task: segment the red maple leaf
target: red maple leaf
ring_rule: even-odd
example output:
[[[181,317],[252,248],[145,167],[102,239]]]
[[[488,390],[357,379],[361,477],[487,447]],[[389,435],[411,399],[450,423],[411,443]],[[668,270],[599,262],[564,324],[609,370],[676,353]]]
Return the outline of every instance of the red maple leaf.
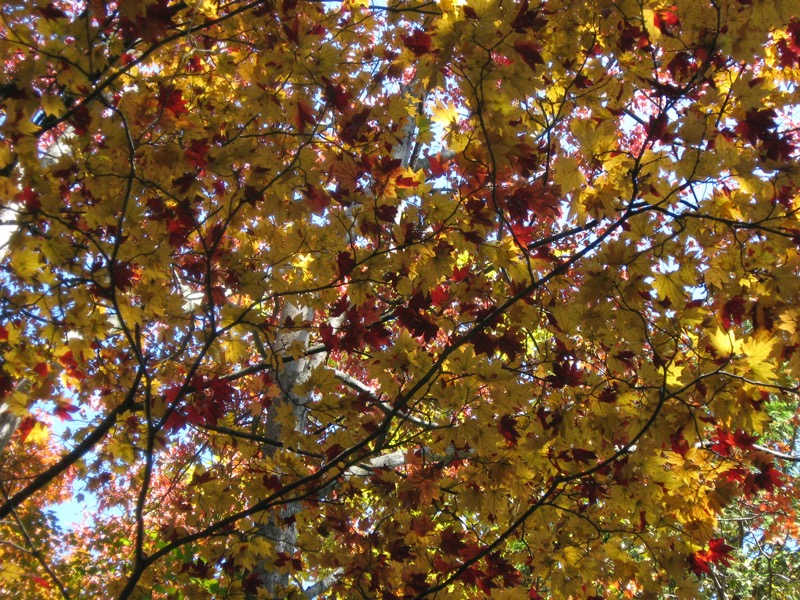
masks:
[[[344,113],[345,119],[342,124],[341,130],[339,135],[341,140],[346,143],[352,145],[358,141],[362,141],[361,133],[367,123],[371,113],[372,108],[367,106],[357,111],[348,109]]]
[[[706,554],[708,558],[709,562],[721,564],[725,566],[729,566],[732,560],[731,552],[733,548],[725,543],[724,539],[720,538],[710,540],[709,544],[709,548]]]
[[[182,91],[173,87],[168,87],[163,85],[159,85],[158,100],[160,104],[165,110],[170,112],[175,116],[177,116],[188,113],[187,103],[183,98]]]
[[[426,316],[413,308],[403,307],[398,307],[395,311],[399,323],[409,331],[413,336],[417,337],[422,336],[425,342],[429,341],[439,332],[439,327]]]
[[[339,276],[342,277],[350,273],[356,265],[356,260],[351,253],[342,251],[337,256],[337,267]]]
[[[433,155],[430,156],[426,154],[426,157],[428,161],[428,170],[431,176],[436,177],[440,177],[446,173],[446,168],[448,161],[441,158],[441,154]]]
[[[523,33],[524,31],[529,29],[535,31],[539,30],[547,24],[547,19],[540,15],[540,8],[530,9],[528,0],[523,0],[512,24],[512,28],[519,33]]]
[[[61,421],[72,421],[72,413],[78,412],[79,408],[73,405],[68,404],[57,405],[54,411],[54,415],[58,417]]]
[[[739,429],[733,436],[734,441],[734,445],[738,447],[743,449],[747,449],[752,448],[756,441],[758,441],[759,435],[751,435]]]
[[[431,301],[434,306],[440,307],[446,304],[450,301],[450,294],[447,286],[443,285],[439,285],[431,291]]]
[[[35,190],[27,185],[16,197],[16,200],[21,203],[28,213],[37,213],[41,208],[40,194]]]
[[[511,230],[515,239],[521,246],[526,247],[534,241],[535,237],[535,229],[532,227],[515,224],[511,224]]]
[[[517,421],[517,419],[510,415],[502,416],[497,425],[498,431],[507,442],[511,445],[516,445],[519,438],[519,434],[515,428]]]
[[[577,462],[585,464],[589,464],[598,458],[596,453],[592,451],[578,448],[574,448],[572,452],[573,459]]]
[[[336,83],[323,76],[322,80],[326,87],[325,90],[325,98],[327,103],[331,105],[340,112],[344,112],[350,105],[352,98],[352,94],[340,83]]]
[[[192,141],[184,153],[185,156],[189,162],[199,169],[203,169],[207,164],[206,156],[210,147],[207,139],[197,139]]]
[[[64,19],[68,18],[67,13],[60,9],[54,6],[55,5],[51,2],[46,5],[38,8],[35,11],[47,20],[51,20]]]
[[[726,302],[722,309],[721,321],[726,330],[731,328],[731,324],[742,325],[746,306],[745,300],[740,296],[735,296]]]
[[[300,100],[297,105],[297,114],[295,120],[295,124],[298,130],[302,133],[306,130],[306,125],[313,125],[315,121],[313,108],[311,104],[305,100]]]
[[[712,564],[720,564],[724,566],[729,566],[732,560],[731,552],[733,548],[725,543],[724,539],[719,538],[710,540],[708,550],[704,550],[698,551],[689,557],[689,563],[691,568],[698,576],[710,573]]]
[[[520,39],[515,42],[514,47],[515,51],[519,54],[522,59],[531,69],[535,71],[538,65],[544,65],[544,61],[541,55],[541,49],[540,45],[533,41]]]
[[[623,52],[631,51],[635,49],[640,50],[647,50],[650,46],[650,42],[648,36],[641,28],[624,20],[619,26],[620,32],[617,44]]]
[[[433,52],[432,40],[432,36],[420,30],[414,30],[412,33],[402,36],[402,40],[406,47],[413,52],[416,56],[420,56],[429,53]]]
[[[777,488],[780,488],[783,484],[783,478],[781,472],[774,468],[773,464],[761,464],[757,463],[758,472],[749,474],[743,484],[746,493],[752,495],[762,490],[770,492]]]
[[[403,189],[411,189],[415,188],[420,184],[412,177],[402,176],[398,176],[395,181],[397,187]]]
[[[322,214],[327,209],[330,204],[331,200],[330,196],[321,189],[308,183],[303,191],[303,194],[308,201],[309,206],[313,214]]]
[[[564,361],[553,364],[553,374],[544,379],[551,383],[555,389],[560,389],[564,387],[581,385],[583,380],[583,371],[573,362]]]
[[[664,34],[668,36],[674,36],[676,29],[680,23],[680,20],[678,15],[676,6],[673,6],[668,9],[655,12],[653,17],[654,25]]]
[[[791,68],[800,63],[800,21],[794,20],[786,27],[787,38],[779,39],[776,45],[780,58],[780,63],[782,67]]]
[[[139,38],[152,43],[156,42],[165,37],[174,25],[173,19],[176,14],[186,6],[182,1],[168,6],[168,0],[159,0],[149,3],[143,15],[138,15],[133,19],[123,16],[119,21],[124,42],[129,43]]]
[[[30,433],[33,429],[37,422],[35,418],[31,416],[26,416],[20,423],[17,428],[20,434],[20,441],[23,442],[25,441]]]
[[[457,557],[466,546],[466,544],[463,540],[464,536],[463,532],[457,531],[452,527],[450,527],[440,533],[440,538],[441,542],[439,548],[446,554]]]

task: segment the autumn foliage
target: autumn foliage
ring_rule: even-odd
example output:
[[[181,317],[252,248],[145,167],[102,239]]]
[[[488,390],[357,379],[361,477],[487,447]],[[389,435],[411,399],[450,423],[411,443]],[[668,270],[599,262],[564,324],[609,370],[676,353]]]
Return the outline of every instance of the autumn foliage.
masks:
[[[0,6],[0,217],[3,233],[0,279],[0,595],[18,598],[577,598],[726,597],[724,572],[753,549],[725,525],[744,508],[762,539],[798,546],[794,475],[800,342],[800,3],[795,0],[408,0],[323,2],[302,0],[11,0]]]

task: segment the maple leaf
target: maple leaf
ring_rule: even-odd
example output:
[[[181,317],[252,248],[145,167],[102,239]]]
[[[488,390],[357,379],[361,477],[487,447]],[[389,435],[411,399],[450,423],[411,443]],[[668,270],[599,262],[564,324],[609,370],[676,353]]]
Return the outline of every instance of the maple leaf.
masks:
[[[62,421],[71,421],[72,417],[71,415],[79,411],[79,408],[73,405],[66,403],[62,404],[58,404],[54,410],[54,415],[58,417]]]
[[[16,197],[15,199],[22,204],[26,211],[30,213],[37,213],[41,208],[40,194],[32,188],[28,186],[23,189]]]
[[[297,104],[296,110],[297,109],[295,121],[295,125],[301,133],[305,132],[307,125],[313,125],[315,122],[314,110],[312,105],[306,100],[300,100]]]
[[[208,141],[209,140],[203,139],[192,140],[192,141],[187,149],[186,148],[185,154],[190,163],[197,167],[199,170],[205,168],[207,164],[207,155],[210,148]]]
[[[539,8],[530,9],[529,0],[523,0],[520,4],[518,11],[512,23],[512,28],[519,33],[529,30],[538,31],[548,23],[546,19],[541,13]]]
[[[28,416],[21,420],[17,428],[20,437],[19,438],[21,442],[25,442],[25,441],[31,433],[34,427],[38,422],[33,416]]]
[[[679,17],[677,13],[677,7],[673,6],[666,10],[654,11],[653,20],[655,27],[659,29],[662,33],[669,35],[674,35],[680,23]]]
[[[800,21],[794,19],[787,27],[786,32],[788,37],[777,40],[776,47],[779,53],[781,67],[791,68],[800,63]]]
[[[730,329],[732,324],[741,325],[745,314],[745,300],[740,296],[736,296],[725,303],[722,310],[722,321],[723,325],[726,330]]]
[[[60,19],[64,19],[68,18],[67,13],[62,10],[58,8],[51,2],[43,6],[40,6],[35,9],[36,12],[46,19],[55,21]]]
[[[514,47],[515,51],[519,54],[523,61],[534,71],[536,71],[538,65],[544,65],[544,61],[541,55],[541,48],[535,41],[520,39],[515,42]]]
[[[743,488],[748,495],[754,495],[761,491],[765,491],[770,492],[781,487],[783,483],[783,474],[775,468],[771,461],[763,460],[756,460],[757,473],[748,473],[743,482]]]
[[[510,445],[516,445],[519,438],[519,434],[515,427],[517,422],[517,419],[510,415],[503,415],[497,423],[497,430]]]
[[[439,548],[444,552],[452,556],[459,556],[462,551],[467,545],[464,540],[464,535],[461,531],[456,531],[452,526],[439,533],[440,541]]]
[[[350,103],[352,99],[352,94],[343,84],[334,82],[326,77],[321,78],[325,84],[325,93],[326,101],[332,105],[340,112],[344,112],[350,107]]]
[[[707,574],[711,572],[711,564],[720,564],[723,566],[730,566],[733,559],[731,555],[733,548],[725,543],[724,539],[720,538],[715,538],[710,541],[707,550],[702,550],[694,553],[690,558],[690,565],[697,575]]]
[[[433,39],[431,35],[421,30],[415,30],[410,33],[402,36],[403,44],[417,56],[419,56],[433,52],[434,52],[433,43]]]
[[[355,257],[349,252],[342,251],[337,255],[337,266],[340,278],[350,273],[355,267],[357,263]]]
[[[576,448],[571,451],[572,456],[575,461],[585,464],[589,464],[593,461],[597,460],[597,455],[594,451]]]
[[[437,334],[439,330],[438,326],[425,315],[413,308],[400,307],[395,310],[398,321],[414,336],[421,336],[425,341],[429,341]]]
[[[553,373],[545,378],[554,388],[559,389],[568,386],[577,386],[582,384],[583,380],[583,372],[578,365],[573,362],[561,361],[563,362],[554,363],[552,367]]]
[[[187,101],[183,98],[183,94],[181,90],[165,85],[159,85],[157,98],[160,105],[174,116],[180,116],[189,112]]]
[[[144,11],[133,11],[133,16],[124,15],[120,21],[120,27],[124,40],[128,43],[132,43],[138,36],[149,42],[156,42],[166,36],[174,24],[174,18],[186,5],[182,2],[177,2],[170,4],[169,0],[155,0],[147,3]]]
[[[364,139],[363,134],[373,110],[369,107],[364,107],[359,110],[349,109],[344,111],[343,115],[344,117],[339,135],[341,140],[348,144],[353,144]]]

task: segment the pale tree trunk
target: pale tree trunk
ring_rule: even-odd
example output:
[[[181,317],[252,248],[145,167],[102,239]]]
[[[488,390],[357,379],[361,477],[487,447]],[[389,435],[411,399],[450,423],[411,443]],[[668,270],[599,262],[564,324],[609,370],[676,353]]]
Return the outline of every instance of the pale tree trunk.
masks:
[[[20,418],[9,411],[7,405],[0,405],[0,454],[3,452],[20,422]]]
[[[315,354],[283,363],[277,374],[277,383],[282,392],[280,396],[273,400],[264,429],[264,434],[267,438],[280,441],[284,439],[283,427],[275,418],[282,406],[291,405],[296,431],[301,432],[305,429],[308,412],[309,394],[301,396],[296,393],[296,388],[307,380],[312,369],[324,359],[324,354]],[[301,509],[300,502],[290,502],[282,507],[277,516],[271,514],[259,528],[258,533],[272,542],[275,553],[281,552],[292,556],[297,549],[297,528],[292,519]],[[248,600],[264,597],[263,591],[267,591],[267,597],[276,600],[284,597],[284,591],[289,583],[289,575],[276,570],[274,565],[267,561],[260,561],[253,570],[260,580],[260,593],[247,593]],[[276,343],[276,348],[281,356],[292,346],[308,349],[310,340],[310,332],[306,327],[280,336]],[[313,320],[313,310],[288,304],[283,309],[281,316],[282,324],[288,318],[297,324]],[[272,445],[263,445],[262,451],[267,457],[272,455],[279,449]]]

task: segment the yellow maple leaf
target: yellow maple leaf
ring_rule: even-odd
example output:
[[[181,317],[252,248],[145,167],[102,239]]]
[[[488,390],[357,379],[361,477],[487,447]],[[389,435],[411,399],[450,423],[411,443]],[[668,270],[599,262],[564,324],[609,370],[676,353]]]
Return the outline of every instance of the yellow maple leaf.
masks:
[[[713,333],[709,334],[709,340],[714,351],[718,357],[729,357],[734,354],[738,354],[741,344],[741,340],[736,339],[732,331],[725,331],[718,327]]]
[[[777,339],[765,333],[753,336],[745,341],[741,345],[741,351],[745,356],[739,361],[739,365],[745,369],[745,372],[751,374],[755,379],[763,381],[769,381],[775,378],[776,374],[776,368],[770,358]]]

